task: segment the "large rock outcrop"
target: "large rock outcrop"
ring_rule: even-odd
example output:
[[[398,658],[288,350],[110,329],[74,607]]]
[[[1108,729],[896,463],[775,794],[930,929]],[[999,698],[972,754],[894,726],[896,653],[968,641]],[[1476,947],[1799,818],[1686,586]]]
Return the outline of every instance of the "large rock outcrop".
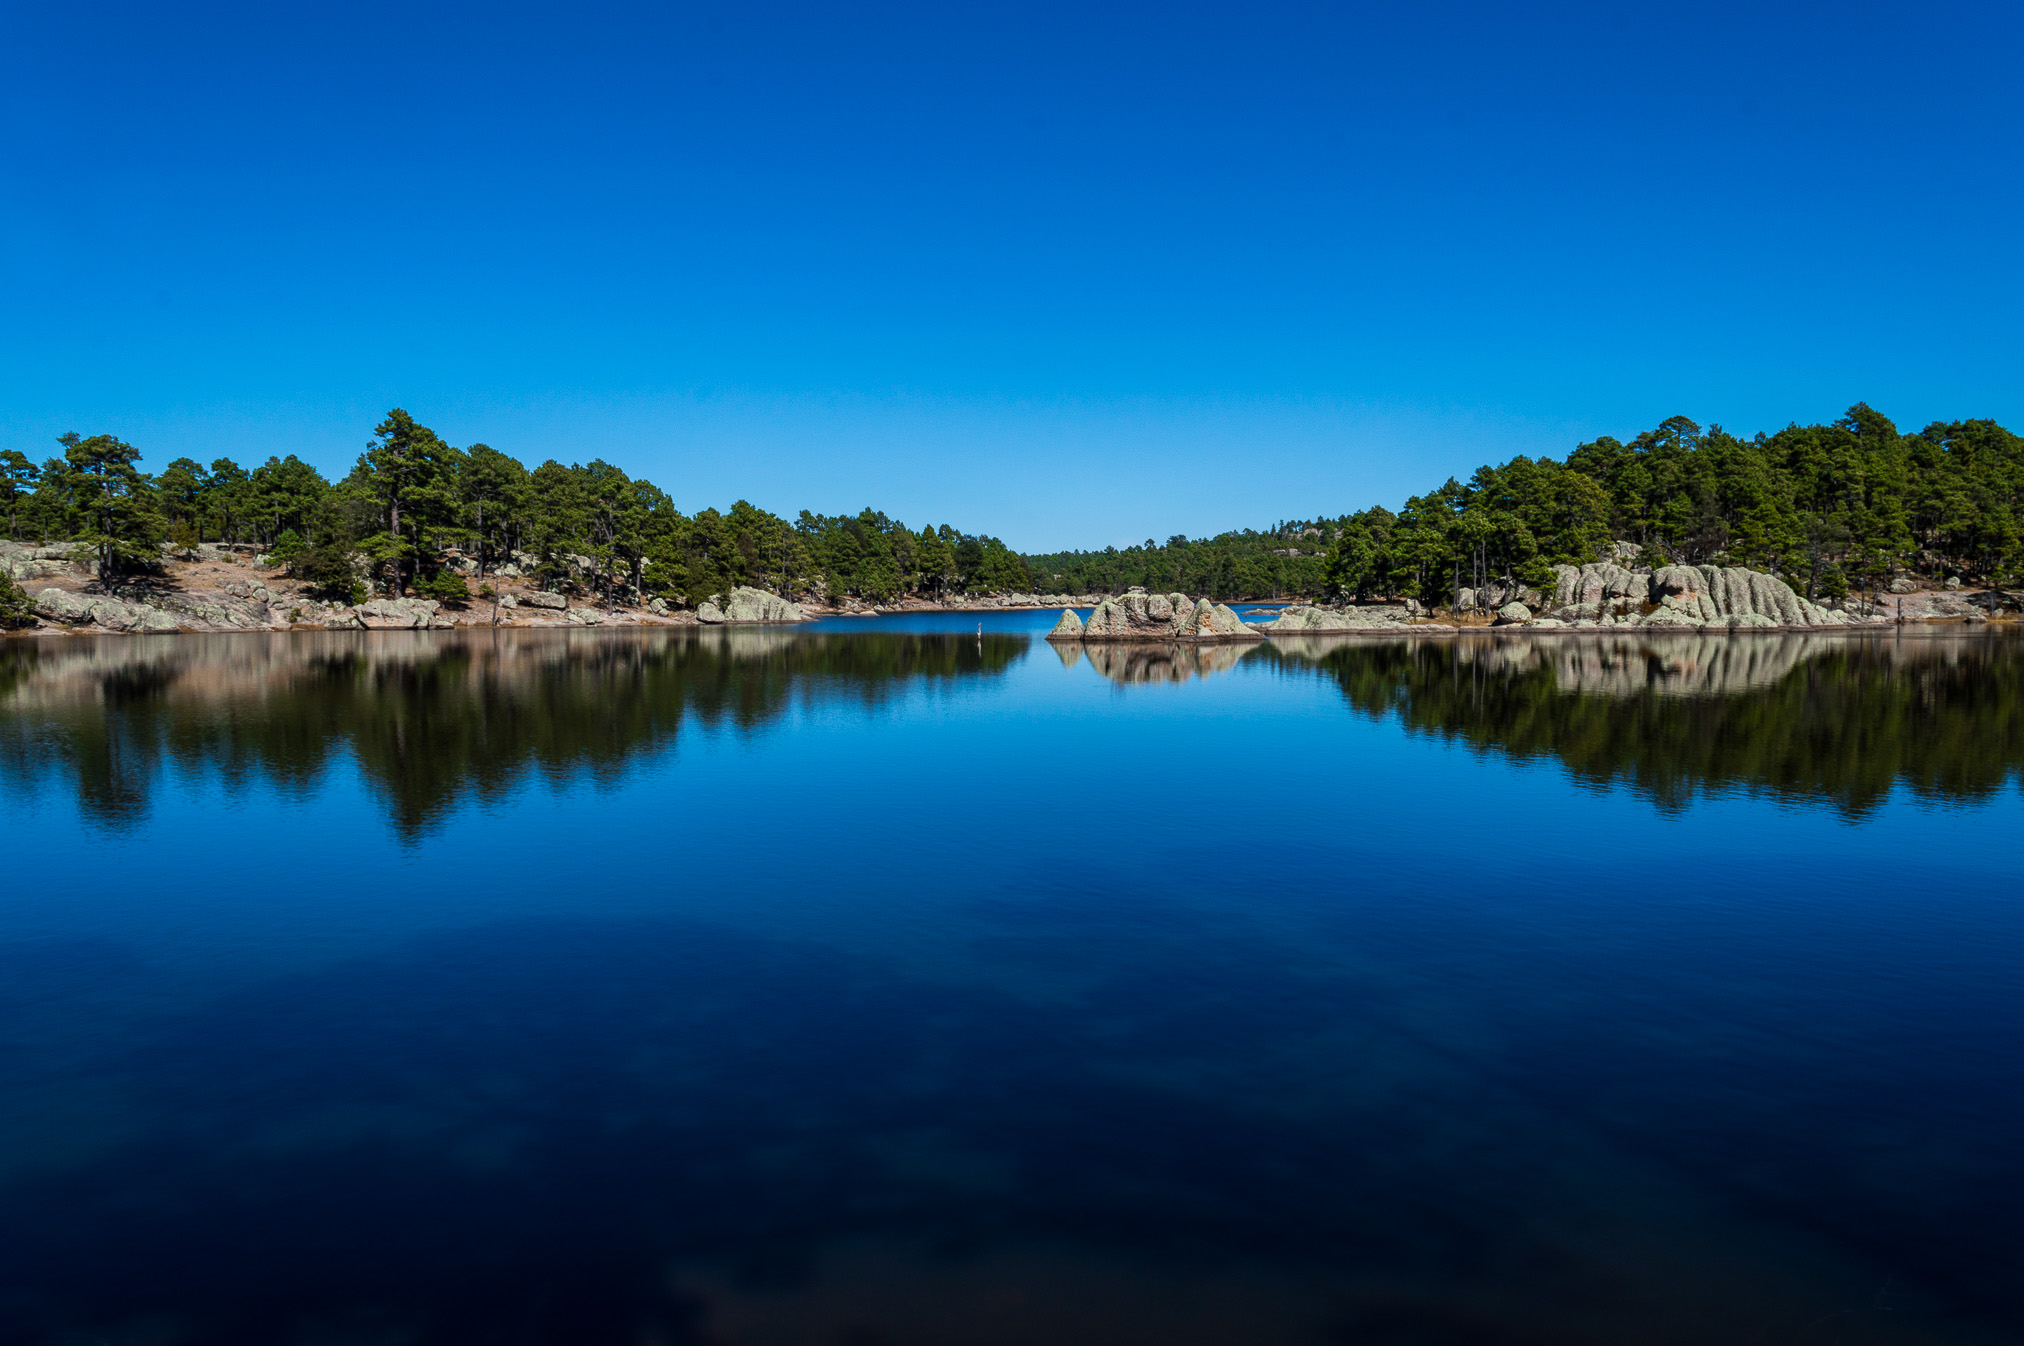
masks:
[[[51,587],[41,591],[34,600],[35,612],[46,619],[68,625],[94,625],[110,631],[144,634],[172,634],[180,629],[174,617],[149,604],[74,593]]]
[[[451,625],[449,619],[439,617],[440,605],[436,600],[408,598],[378,598],[354,606],[351,611],[355,624],[369,630],[393,630],[447,628]]]
[[[772,593],[754,588],[739,586],[731,592],[724,609],[727,621],[734,623],[787,623],[804,621],[807,617],[798,606]]]
[[[1629,569],[1613,560],[1581,566],[1559,566],[1553,604],[1541,617],[1543,622],[1576,627],[1723,628],[1729,629],[1834,627],[1864,621],[1865,617],[1845,611],[1827,609],[1802,597],[1779,577],[1741,567],[1668,565],[1655,570]]]
[[[1208,598],[1193,601],[1182,594],[1150,594],[1136,586],[1123,595],[1100,601],[1083,627],[1081,638],[1086,642],[1149,641],[1214,641],[1263,639],[1257,631],[1243,623],[1231,609]]]
[[[1084,623],[1074,609],[1064,608],[1060,618],[1047,637],[1051,641],[1079,641],[1083,638]]]
[[[1722,625],[1733,627],[1805,627],[1847,625],[1848,614],[1823,608],[1799,596],[1786,582],[1772,575],[1740,567],[1668,566],[1652,572],[1649,585],[1650,598],[1660,606],[1646,620],[1647,624],[1666,613],[1665,624]]]
[[[737,586],[721,605],[713,601],[706,601],[697,608],[698,619],[705,624],[771,624],[807,621],[805,613],[796,605],[769,592],[745,586]]]

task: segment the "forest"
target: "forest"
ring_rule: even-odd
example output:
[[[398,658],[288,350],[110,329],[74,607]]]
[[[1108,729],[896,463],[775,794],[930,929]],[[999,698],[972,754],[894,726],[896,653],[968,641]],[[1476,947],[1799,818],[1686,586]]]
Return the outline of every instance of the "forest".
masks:
[[[1815,602],[1876,590],[1897,574],[2012,586],[2024,565],[2024,440],[1988,419],[1934,423],[1910,435],[1863,403],[1831,425],[1796,425],[1748,439],[1677,416],[1625,443],[1606,436],[1578,446],[1564,459],[1518,457],[1409,499],[1395,512],[1380,506],[1199,539],[1176,536],[1127,548],[1020,556],[996,538],[943,525],[916,530],[875,510],[831,516],[802,512],[791,522],[745,502],[684,514],[663,489],[605,462],[524,464],[482,443],[458,449],[397,408],[377,428],[349,474],[334,483],[292,455],[247,469],[230,459],[177,459],[151,475],[133,447],[109,435],[62,437],[61,454],[38,464],[17,450],[0,451],[0,501],[9,537],[75,542],[109,578],[159,565],[163,550],[211,541],[255,543],[318,588],[461,599],[470,589],[452,557],[475,559],[478,580],[518,552],[538,580],[614,598],[656,596],[690,604],[746,583],[794,598],[849,595],[872,601],[1007,592],[1116,593],[1131,585],[1232,599],[1417,597],[1436,605],[1488,582],[1548,584],[1553,566],[1598,560],[1616,539],[1639,543],[1650,562],[1739,564],[1780,575]]]
[[[1593,562],[1617,539],[1639,543],[1651,562],[1741,565],[1777,574],[1816,602],[1873,590],[1898,573],[2008,587],[2020,579],[2020,512],[2024,512],[2024,440],[1988,419],[1936,423],[1909,435],[1865,404],[1830,425],[1796,425],[1746,440],[1677,416],[1625,443],[1607,436],[1578,446],[1564,461],[1519,457],[1410,499],[1397,512],[1381,507],[1197,540],[1178,536],[1125,549],[1027,556],[1040,586],[1077,592],[1116,591],[1133,584],[1236,599],[1294,595],[1358,598],[1414,596],[1436,605],[1489,581],[1549,583],[1554,565]]]
[[[685,515],[662,488],[598,459],[583,465],[547,461],[534,468],[482,443],[456,448],[397,408],[380,424],[349,474],[334,483],[291,454],[248,469],[230,459],[175,459],[155,474],[141,470],[139,450],[110,435],[61,437],[62,454],[38,464],[16,449],[0,451],[0,506],[10,538],[74,542],[111,578],[159,567],[164,547],[187,550],[205,542],[253,543],[322,591],[363,599],[365,588],[456,601],[471,591],[451,558],[475,560],[477,582],[517,553],[534,558],[524,567],[544,583],[593,591],[603,598],[656,596],[693,604],[743,583],[795,597],[848,595],[881,601],[909,591],[938,596],[1031,589],[1025,563],[998,539],[944,525],[916,530],[878,511],[825,517],[804,511],[792,522],[742,501]]]

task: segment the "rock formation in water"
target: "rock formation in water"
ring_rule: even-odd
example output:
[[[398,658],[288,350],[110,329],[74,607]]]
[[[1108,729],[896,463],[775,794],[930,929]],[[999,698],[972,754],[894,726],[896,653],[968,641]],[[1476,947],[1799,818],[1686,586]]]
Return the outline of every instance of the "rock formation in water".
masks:
[[[1063,608],[1060,619],[1046,638],[1051,641],[1081,641],[1084,631],[1084,624],[1079,616],[1073,609]]]
[[[1214,641],[1263,639],[1259,632],[1243,623],[1234,611],[1207,598],[1192,601],[1182,594],[1149,594],[1142,588],[1134,587],[1121,596],[1100,601],[1083,627],[1079,638],[1087,642],[1150,641]],[[1076,639],[1064,633],[1065,619],[1049,638]]]

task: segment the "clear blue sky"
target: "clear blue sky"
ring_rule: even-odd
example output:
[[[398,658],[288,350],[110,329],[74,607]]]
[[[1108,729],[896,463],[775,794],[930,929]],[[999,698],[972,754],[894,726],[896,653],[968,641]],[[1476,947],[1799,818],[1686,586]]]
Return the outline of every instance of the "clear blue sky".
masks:
[[[913,524],[952,522],[1033,550],[1192,534],[1386,502],[1518,452],[1551,453],[1681,413],[1744,433],[1835,416],[1861,398],[1905,424],[1986,415],[2024,429],[2021,13],[2017,5],[1191,6],[846,7],[107,5],[11,5],[1,44],[0,443],[43,457],[60,431],[119,433],[158,466],[175,456],[299,454],[332,473],[346,469],[384,409],[398,403],[460,445],[483,440],[529,461],[603,458],[662,483],[685,509],[744,497],[781,512],[881,507]]]

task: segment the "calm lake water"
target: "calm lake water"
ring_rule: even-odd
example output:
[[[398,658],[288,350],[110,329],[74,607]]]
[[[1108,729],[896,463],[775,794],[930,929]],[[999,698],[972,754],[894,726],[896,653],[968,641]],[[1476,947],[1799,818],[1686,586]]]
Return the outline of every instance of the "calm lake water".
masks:
[[[837,622],[790,630],[242,636],[0,643],[0,1342],[45,1344],[774,1343],[1994,1343],[2024,1339],[2024,641],[1989,635],[1291,642],[1258,649],[1054,651],[1047,613]]]

